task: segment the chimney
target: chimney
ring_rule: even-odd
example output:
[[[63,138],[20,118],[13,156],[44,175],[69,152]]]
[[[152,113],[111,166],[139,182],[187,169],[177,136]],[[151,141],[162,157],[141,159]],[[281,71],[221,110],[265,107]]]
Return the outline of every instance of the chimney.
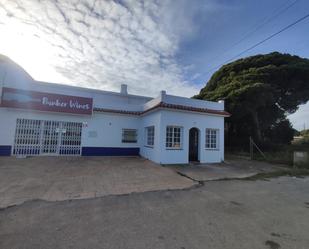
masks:
[[[120,93],[124,95],[127,95],[128,93],[127,89],[127,85],[125,84],[121,84],[121,88]]]
[[[166,96],[166,91],[162,90],[160,93],[160,98],[162,102],[165,100]]]

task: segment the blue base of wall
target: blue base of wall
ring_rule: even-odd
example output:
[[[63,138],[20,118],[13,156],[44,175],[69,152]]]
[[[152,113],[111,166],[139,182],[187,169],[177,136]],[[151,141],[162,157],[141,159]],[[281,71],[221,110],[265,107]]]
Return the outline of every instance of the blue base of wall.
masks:
[[[7,145],[0,145],[0,156],[10,156],[11,154],[11,146]]]
[[[129,148],[111,147],[82,147],[82,156],[135,156],[139,155],[139,148]]]
[[[138,156],[139,154],[139,148],[128,148],[110,147],[82,147],[82,156]],[[7,145],[0,145],[0,156],[10,156],[11,154],[11,146]]]

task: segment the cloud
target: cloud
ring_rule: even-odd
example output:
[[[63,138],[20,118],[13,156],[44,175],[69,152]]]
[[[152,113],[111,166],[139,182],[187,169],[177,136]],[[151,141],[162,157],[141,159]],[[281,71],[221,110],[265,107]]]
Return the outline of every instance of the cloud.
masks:
[[[305,103],[307,104],[301,105],[300,105],[298,110],[295,113],[288,116],[289,119],[293,125],[294,128],[298,130],[309,129],[309,102]]]
[[[139,1],[135,0],[123,1],[93,0],[47,1],[31,0],[10,0],[4,4],[0,2],[0,32],[6,34],[0,45],[0,52],[10,57],[26,69],[36,80],[53,81],[87,87],[118,91],[120,84],[125,83],[129,85],[129,92],[154,96],[161,90],[166,89],[169,93],[185,96],[191,96],[197,93],[199,89],[194,85],[184,79],[184,70],[175,59],[179,43],[185,36],[184,34],[192,35],[194,31],[192,24],[192,14],[195,10],[188,11],[188,15],[184,14],[188,5],[187,1],[180,1],[176,6],[174,1]]]

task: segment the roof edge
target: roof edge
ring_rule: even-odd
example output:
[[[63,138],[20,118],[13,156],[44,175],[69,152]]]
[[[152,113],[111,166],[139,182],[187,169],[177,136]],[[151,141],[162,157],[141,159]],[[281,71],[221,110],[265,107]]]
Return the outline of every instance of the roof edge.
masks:
[[[102,108],[98,108],[94,107],[92,111],[99,112],[116,113],[121,114],[134,115],[138,116],[143,115],[151,111],[153,111],[160,108],[161,109],[167,109],[180,110],[184,111],[202,113],[216,115],[226,117],[230,117],[231,115],[230,113],[223,110],[217,110],[202,108],[193,107],[181,105],[170,104],[163,102],[161,102],[156,105],[144,111],[133,111],[119,110]]]

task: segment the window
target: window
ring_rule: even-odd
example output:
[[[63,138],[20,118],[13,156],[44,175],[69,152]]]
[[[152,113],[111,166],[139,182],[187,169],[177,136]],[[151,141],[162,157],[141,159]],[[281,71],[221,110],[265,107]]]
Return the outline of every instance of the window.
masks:
[[[167,126],[166,129],[166,148],[175,149],[181,149],[182,137],[182,127],[172,126]]]
[[[205,145],[206,149],[218,149],[219,147],[219,130],[217,129],[206,129],[206,136]]]
[[[151,127],[147,127],[145,128],[146,138],[145,145],[148,146],[153,147],[154,145],[154,134],[155,130],[154,126],[149,126]]]
[[[137,130],[135,129],[123,129],[122,132],[122,142],[125,143],[136,143],[137,141]]]

